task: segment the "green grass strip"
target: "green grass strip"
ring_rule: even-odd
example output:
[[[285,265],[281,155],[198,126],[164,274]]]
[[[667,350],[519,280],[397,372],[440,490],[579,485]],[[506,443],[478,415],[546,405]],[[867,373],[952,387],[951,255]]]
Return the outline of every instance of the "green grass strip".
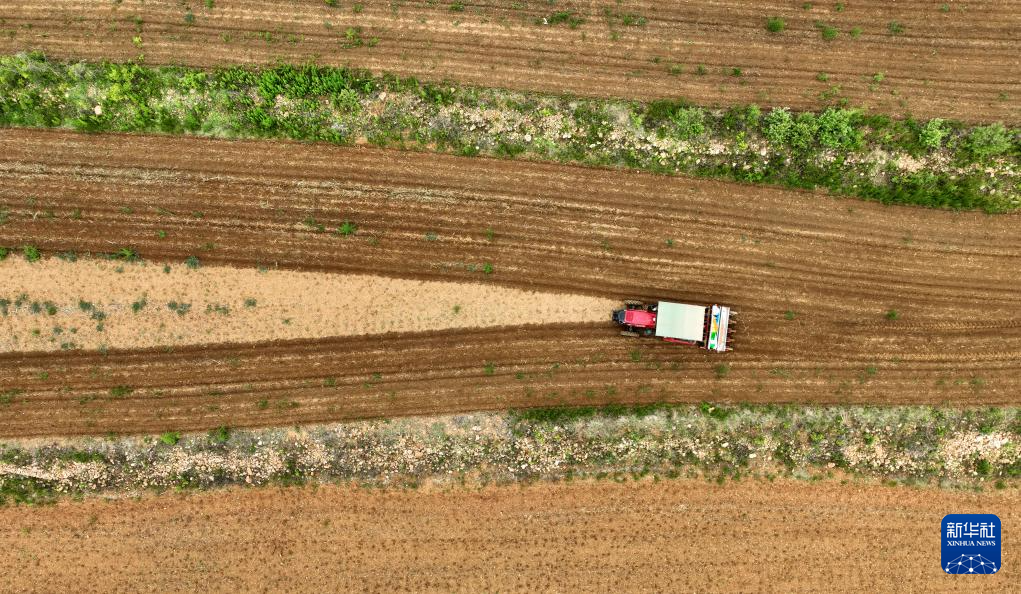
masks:
[[[819,112],[795,113],[783,108],[764,110],[754,105],[721,109],[691,105],[682,100],[643,102],[575,97],[421,82],[414,79],[342,68],[285,65],[261,69],[236,67],[211,71],[177,67],[152,67],[135,63],[56,63],[37,53],[0,57],[0,126],[63,127],[88,132],[135,132],[197,135],[230,138],[271,138],[351,144],[364,141],[377,146],[510,158],[523,158],[778,185],[899,204],[1004,212],[1021,207],[1021,129],[997,123],[975,127],[948,120],[897,119],[836,105]]]

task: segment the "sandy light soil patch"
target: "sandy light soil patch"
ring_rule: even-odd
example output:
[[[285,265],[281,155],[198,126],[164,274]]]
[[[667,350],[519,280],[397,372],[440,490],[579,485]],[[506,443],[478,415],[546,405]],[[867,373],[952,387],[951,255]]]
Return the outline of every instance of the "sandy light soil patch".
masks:
[[[814,592],[970,591],[978,580],[944,575],[940,567],[940,519],[947,513],[997,513],[1005,526],[1021,523],[1018,491],[973,493],[895,488],[864,484],[745,481],[721,485],[680,479],[666,482],[545,484],[472,490],[370,491],[336,487],[240,490],[188,495],[167,495],[109,502],[93,500],[50,507],[0,509],[0,544],[10,588],[23,592],[137,590],[141,583],[157,591],[473,591],[743,591]],[[983,592],[1009,592],[1013,569],[981,578]],[[1017,562],[1017,532],[1004,530],[1003,567],[1014,568]]]
[[[50,350],[65,348],[137,348],[204,343],[226,343],[512,325],[603,321],[617,302],[594,297],[536,292],[481,283],[410,280],[387,277],[216,266],[191,269],[182,264],[128,263],[89,259],[69,262],[53,259],[32,263],[13,256],[0,264],[0,352]]]

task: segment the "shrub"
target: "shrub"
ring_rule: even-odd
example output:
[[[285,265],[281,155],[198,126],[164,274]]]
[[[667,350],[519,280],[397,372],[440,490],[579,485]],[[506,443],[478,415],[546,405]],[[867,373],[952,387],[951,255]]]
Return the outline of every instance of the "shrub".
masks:
[[[698,137],[705,133],[706,129],[705,122],[705,113],[701,108],[693,107],[688,108],[680,108],[673,113],[670,119],[674,126],[678,138],[686,140]]]
[[[787,108],[774,108],[770,112],[763,120],[763,124],[762,133],[770,143],[777,147],[783,146],[788,142],[794,126],[794,119]]]
[[[820,26],[822,39],[826,41],[830,41],[835,40],[839,33],[837,29],[829,25],[821,24]]]
[[[789,144],[791,148],[799,150],[805,150],[811,147],[815,142],[819,126],[816,116],[809,112],[805,112],[798,115],[794,122],[789,139]]]
[[[817,118],[818,128],[818,138],[821,145],[827,148],[850,150],[860,148],[863,141],[863,132],[856,127],[859,113],[854,110],[831,108],[826,110]]]
[[[783,31],[786,27],[786,23],[782,18],[778,17],[770,17],[767,21],[766,28],[769,32],[774,33],[779,33]]]
[[[939,118],[935,118],[928,121],[920,130],[918,134],[920,144],[930,150],[937,150],[941,148],[943,141],[950,132],[944,125],[944,120]]]
[[[200,261],[197,257],[193,255],[188,257],[184,262],[187,267],[191,269],[198,269],[201,265]]]
[[[731,370],[731,366],[725,363],[721,363],[715,366],[714,371],[717,379],[723,379],[728,375]]]
[[[495,364],[491,362],[487,362],[484,366],[484,371],[486,375],[493,375],[495,372]]]
[[[164,432],[160,437],[160,441],[165,444],[172,446],[177,444],[181,438],[180,433],[176,432]]]
[[[982,159],[1003,154],[1011,149],[1011,138],[1003,124],[995,123],[988,126],[975,127],[970,133],[967,140],[967,148],[975,158]]]
[[[899,319],[900,315],[898,311],[894,309],[891,309],[886,312],[885,317],[889,320],[893,321]]]
[[[897,21],[890,21],[888,24],[888,29],[892,34],[897,35],[904,32],[904,26]]]

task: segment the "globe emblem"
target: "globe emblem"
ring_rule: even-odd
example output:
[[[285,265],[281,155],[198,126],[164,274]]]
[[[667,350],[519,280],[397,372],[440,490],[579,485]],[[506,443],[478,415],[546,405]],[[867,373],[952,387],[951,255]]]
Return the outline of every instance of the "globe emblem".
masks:
[[[981,555],[971,554],[973,555],[962,555],[947,563],[944,569],[947,574],[992,574],[997,572],[996,564],[992,561],[985,558]]]

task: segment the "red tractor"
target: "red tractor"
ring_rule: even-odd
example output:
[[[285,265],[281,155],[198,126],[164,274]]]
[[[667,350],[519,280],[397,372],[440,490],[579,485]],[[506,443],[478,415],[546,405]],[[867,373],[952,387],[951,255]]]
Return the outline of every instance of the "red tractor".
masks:
[[[612,320],[623,327],[621,335],[633,337],[661,337],[664,341],[696,346],[717,352],[724,352],[728,350],[727,341],[732,315],[731,308],[718,305],[704,306],[666,302],[646,303],[635,300],[626,300],[624,309],[613,311]]]

